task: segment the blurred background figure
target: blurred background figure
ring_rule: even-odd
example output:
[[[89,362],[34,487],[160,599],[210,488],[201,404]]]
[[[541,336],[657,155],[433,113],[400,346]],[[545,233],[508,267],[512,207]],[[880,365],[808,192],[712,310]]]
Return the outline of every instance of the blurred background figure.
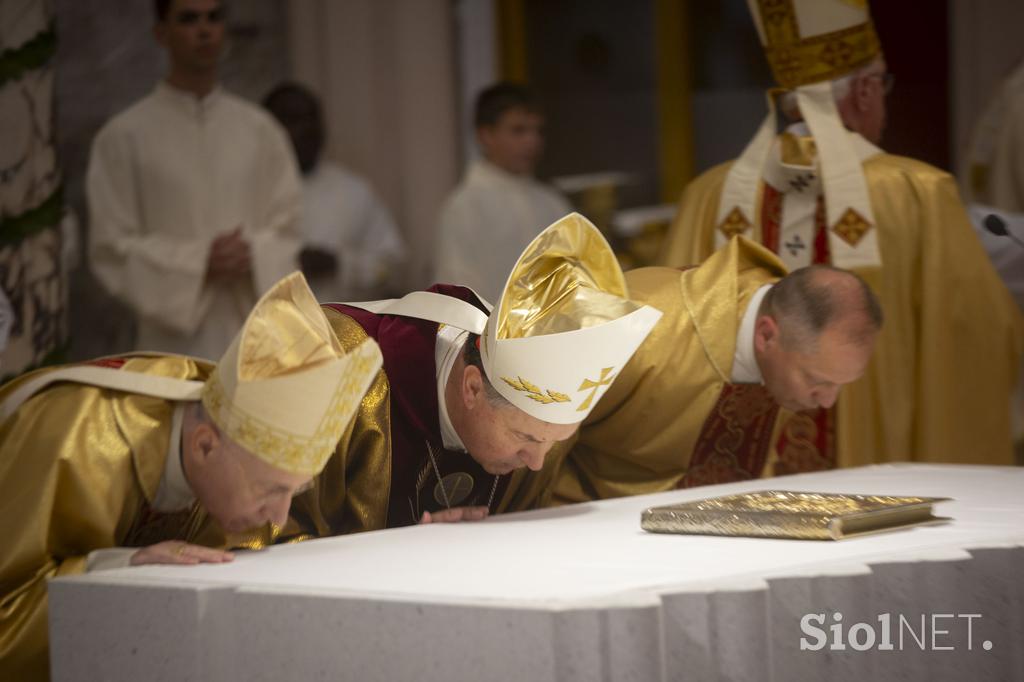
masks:
[[[979,238],[994,265],[1024,313],[1024,60],[1020,60],[1002,81],[974,126],[961,166],[961,187]],[[1023,361],[1013,411],[1013,427],[1017,460],[1024,464],[1024,363]],[[994,224],[989,216],[994,214],[998,217]]]
[[[303,179],[302,217],[300,223],[303,246],[299,254],[301,267],[318,299],[325,302],[357,301],[384,297],[402,292],[402,280],[398,272],[406,256],[404,244],[389,211],[381,202],[368,182],[357,174],[322,156],[327,134],[320,102],[310,90],[296,83],[287,82],[273,89],[264,99],[263,104],[286,130],[291,140]]]
[[[167,73],[150,94],[113,118],[95,137],[87,177],[90,218],[89,262],[92,270],[108,291],[127,305],[137,316],[136,348],[217,358],[226,348],[261,293],[296,267],[300,186],[294,158],[284,132],[265,111],[223,90],[218,83],[218,69],[224,44],[225,7],[217,0],[156,0],[154,35],[170,60]]]
[[[1024,60],[1021,60],[1002,81],[975,124],[961,166],[961,182],[965,201],[991,206],[1013,213],[1024,213]]]
[[[533,173],[544,147],[543,129],[544,119],[533,93],[523,86],[510,83],[498,83],[481,92],[476,100],[474,120],[477,140],[483,158],[471,162],[462,181],[446,201],[440,215],[435,244],[436,281],[468,286],[491,302],[495,302],[517,257],[540,231],[571,211],[568,201],[554,190],[534,179]]]
[[[586,3],[555,3],[539,0],[329,0],[228,2],[219,31],[206,41],[219,53],[215,82],[257,104],[276,84],[298,81],[317,94],[326,136],[321,155],[366,180],[399,229],[408,256],[392,278],[402,290],[425,288],[436,278],[440,209],[483,154],[473,110],[479,94],[496,82],[528,83],[536,101],[543,104],[544,146],[530,173],[563,190],[580,210],[593,183],[615,184],[605,217],[590,205],[588,215],[603,229],[625,265],[658,262],[663,234],[684,186],[700,173],[740,154],[763,116],[764,90],[774,84],[745,0],[696,3],[691,0],[596,0]],[[54,194],[59,185],[65,203],[85,219],[85,171],[96,132],[113,116],[152,92],[154,83],[171,72],[176,58],[152,37],[153,3],[121,3],[117,9],[76,0],[4,0],[0,5],[3,51],[25,69],[0,71],[4,127],[0,125],[0,288],[13,304],[15,321],[0,373],[11,374],[54,357],[70,345],[70,360],[135,349],[136,290],[169,291],[162,261],[144,262],[149,274],[114,292],[131,307],[106,294],[105,278],[80,267],[62,285],[57,250],[82,258],[73,238],[51,227],[25,232],[25,225],[57,224],[64,212]],[[886,99],[885,152],[920,160],[944,170],[968,166],[968,136],[999,84],[1024,56],[1018,30],[1024,20],[1024,3],[954,1],[947,3],[877,3],[872,12],[888,70],[899,75],[895,95]],[[218,188],[217,212],[238,200],[255,212],[263,194],[250,183],[240,192]],[[243,220],[186,216],[173,224],[202,223],[209,242]],[[175,327],[174,295],[141,326]],[[167,142],[171,150],[141,157],[164,162],[189,146]],[[128,189],[123,204],[141,211],[142,192]],[[53,72],[56,107],[38,75]],[[31,201],[10,203],[15,188],[34,193]],[[963,388],[989,401],[991,388]],[[489,258],[494,244],[486,241],[476,255]],[[868,87],[884,86],[885,76],[871,76]],[[180,249],[166,248],[166,259],[176,262]],[[168,207],[184,214],[190,199]],[[925,47],[907,35],[930,36]],[[1004,249],[1014,244],[985,233]],[[113,240],[126,250],[135,238]],[[93,226],[82,220],[88,244]],[[200,174],[206,166],[195,162],[189,170]],[[940,373],[926,362],[922,374]],[[1012,233],[1012,212],[1003,214]],[[300,246],[296,217],[294,249]]]

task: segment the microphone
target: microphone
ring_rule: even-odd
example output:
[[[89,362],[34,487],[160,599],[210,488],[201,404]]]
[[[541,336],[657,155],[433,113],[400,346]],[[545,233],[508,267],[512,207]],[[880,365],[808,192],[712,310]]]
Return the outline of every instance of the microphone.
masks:
[[[1024,242],[1011,232],[1007,228],[1006,222],[1001,217],[993,213],[988,215],[983,219],[982,223],[985,229],[994,235],[999,236],[1008,237],[1024,248]]]

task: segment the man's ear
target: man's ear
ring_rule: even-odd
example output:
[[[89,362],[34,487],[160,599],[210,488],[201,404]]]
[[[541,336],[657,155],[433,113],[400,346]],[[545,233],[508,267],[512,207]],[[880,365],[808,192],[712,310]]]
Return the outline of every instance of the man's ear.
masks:
[[[217,452],[221,444],[221,437],[217,430],[210,424],[206,422],[199,422],[193,430],[189,438],[190,449],[196,460],[203,464],[207,463],[213,454]]]
[[[853,103],[857,112],[862,113],[866,112],[871,106],[871,95],[872,79],[860,74],[854,78],[851,84],[851,90],[853,94]]]
[[[481,150],[486,153],[490,150],[493,140],[493,126],[487,125],[481,125],[476,128],[476,136],[477,142]]]
[[[466,365],[463,370],[461,389],[462,400],[464,405],[468,410],[472,410],[479,406],[482,400],[486,400],[484,381],[483,376],[479,368],[473,365]]]
[[[754,332],[754,342],[755,350],[759,353],[763,353],[769,348],[779,343],[780,339],[780,330],[777,321],[770,315],[761,315],[756,318]]]

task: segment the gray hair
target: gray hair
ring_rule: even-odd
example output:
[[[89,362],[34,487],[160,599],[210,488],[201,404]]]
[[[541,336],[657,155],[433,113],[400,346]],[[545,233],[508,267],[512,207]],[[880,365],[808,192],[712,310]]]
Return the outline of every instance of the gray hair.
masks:
[[[850,338],[857,343],[863,343],[882,328],[884,319],[883,312],[877,297],[866,282],[858,274],[827,265],[814,265],[794,270],[768,290],[761,303],[758,314],[771,316],[779,325],[783,343],[788,349],[814,350],[822,331],[834,324],[843,323]]]
[[[875,60],[845,75],[831,81],[833,98],[837,105],[849,94],[854,80],[867,74],[875,64]],[[795,91],[789,90],[779,96],[778,106],[787,119],[794,121],[799,121],[803,118],[798,106]]]
[[[477,344],[479,336],[470,332],[463,348],[463,359],[466,365],[476,367],[480,372],[485,388],[485,394],[489,403],[496,408],[514,407],[510,401],[499,393],[488,377],[483,367],[480,352]]]

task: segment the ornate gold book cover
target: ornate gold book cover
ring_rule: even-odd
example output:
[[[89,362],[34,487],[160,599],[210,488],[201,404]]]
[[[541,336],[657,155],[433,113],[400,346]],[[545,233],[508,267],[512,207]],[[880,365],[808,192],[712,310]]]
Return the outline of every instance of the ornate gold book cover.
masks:
[[[842,494],[767,490],[712,498],[690,502],[649,508],[643,512],[641,525],[644,530],[661,533],[719,535],[820,540],[833,540],[916,525],[948,521],[932,514],[932,505],[951,498]]]

